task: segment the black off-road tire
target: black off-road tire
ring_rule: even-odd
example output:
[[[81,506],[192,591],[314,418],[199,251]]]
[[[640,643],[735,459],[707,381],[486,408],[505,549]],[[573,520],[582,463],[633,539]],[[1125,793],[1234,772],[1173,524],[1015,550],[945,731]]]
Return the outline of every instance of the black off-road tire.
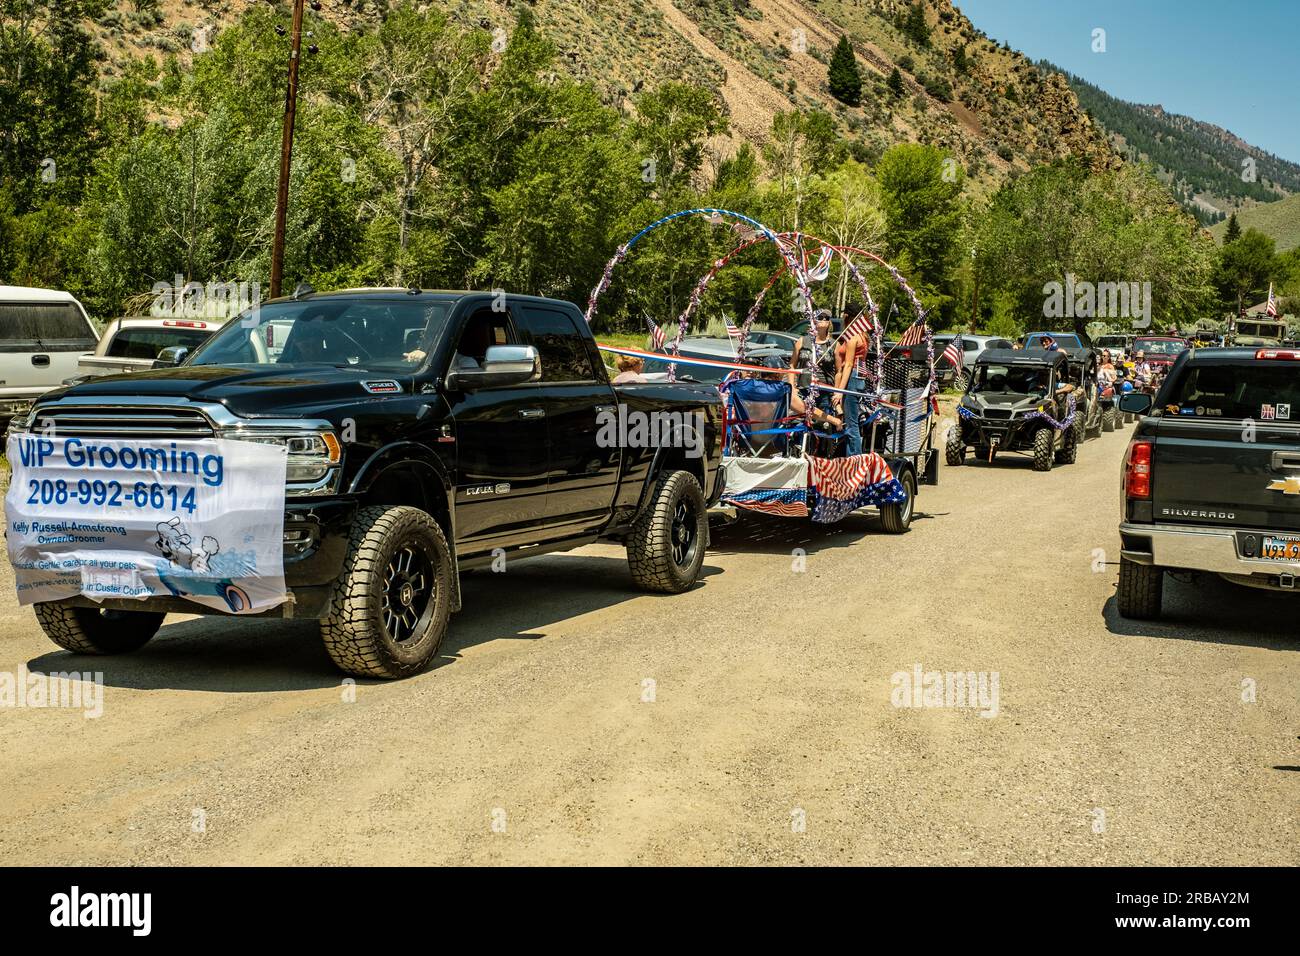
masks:
[[[1076,436],[1072,434],[1067,434],[1062,446],[1055,454],[1054,458],[1055,464],[1074,464],[1077,460],[1079,442]]]
[[[959,439],[957,440],[949,440],[945,446],[945,461],[948,466],[958,466],[964,463],[966,452],[966,445]]]
[[[34,610],[39,624],[48,638],[60,647],[75,653],[90,655],[112,655],[130,653],[144,646],[156,634],[163,622],[165,614],[157,612],[127,611],[80,607],[61,602],[35,603]]]
[[[626,542],[629,566],[634,581],[641,590],[660,593],[681,593],[693,586],[698,579],[708,539],[708,521],[704,494],[697,479],[687,471],[672,471],[659,476],[642,512],[633,526]]]
[[[334,586],[326,616],[319,625],[326,652],[339,669],[351,675],[395,679],[417,674],[434,658],[448,628],[454,574],[450,550],[443,531],[433,517],[418,508],[373,506],[359,509],[354,520],[343,571]]]
[[[904,471],[899,479],[906,493],[906,498],[904,502],[893,504],[884,504],[879,507],[881,522],[884,531],[891,534],[902,534],[908,530],[914,513],[917,488],[915,479],[911,471]]]
[[[1125,618],[1145,620],[1158,618],[1161,614],[1164,570],[1159,567],[1132,562],[1121,556],[1119,578],[1116,601],[1118,613]]]
[[[1035,433],[1034,440],[1033,471],[1046,472],[1052,470],[1054,452],[1055,432],[1051,427],[1042,427]]]
[[[1117,427],[1117,421],[1118,415],[1117,411],[1113,406],[1104,410],[1102,416],[1101,430],[1104,432],[1114,432]]]

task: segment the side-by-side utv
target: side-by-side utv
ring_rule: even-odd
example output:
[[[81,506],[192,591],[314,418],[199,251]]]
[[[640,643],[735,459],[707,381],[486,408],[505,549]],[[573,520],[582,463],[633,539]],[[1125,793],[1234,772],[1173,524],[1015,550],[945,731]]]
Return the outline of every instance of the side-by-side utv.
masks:
[[[1034,471],[1049,471],[1054,464],[1073,464],[1084,430],[1076,426],[1087,413],[1087,393],[1074,380],[1068,355],[1063,351],[997,349],[983,351],[976,361],[967,390],[958,405],[958,420],[948,437],[945,450],[947,465],[961,465],[969,447],[977,459],[991,462],[1000,451],[1032,455]]]

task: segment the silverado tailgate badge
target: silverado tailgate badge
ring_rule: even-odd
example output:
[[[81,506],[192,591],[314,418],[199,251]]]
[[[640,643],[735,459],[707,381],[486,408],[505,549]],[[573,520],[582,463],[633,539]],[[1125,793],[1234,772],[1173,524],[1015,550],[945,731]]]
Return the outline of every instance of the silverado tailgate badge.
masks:
[[[1294,476],[1289,476],[1283,479],[1276,479],[1271,481],[1265,490],[1279,491],[1287,495],[1300,495],[1300,477]]]
[[[378,380],[374,381],[362,381],[362,386],[366,391],[372,394],[388,394],[401,392],[401,386],[397,381],[391,380]]]

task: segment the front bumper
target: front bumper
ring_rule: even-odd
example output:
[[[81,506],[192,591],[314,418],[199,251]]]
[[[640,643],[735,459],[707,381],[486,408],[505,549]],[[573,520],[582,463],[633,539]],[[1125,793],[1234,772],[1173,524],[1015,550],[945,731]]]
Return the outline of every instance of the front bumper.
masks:
[[[962,440],[967,445],[985,447],[995,445],[1002,450],[1020,450],[1032,443],[1032,439],[1025,441],[1026,426],[1029,420],[1022,416],[1018,416],[1005,419],[961,416]]]
[[[334,583],[341,575],[348,550],[351,529],[357,506],[356,501],[341,498],[316,501],[289,501],[284,520],[283,568],[287,594],[286,602],[257,615],[239,615],[245,617],[318,619],[326,615]],[[222,612],[178,597],[154,596],[147,599],[109,599],[97,602],[84,596],[66,599],[71,604],[84,607],[131,611],[150,611],[223,616]]]
[[[1219,574],[1242,583],[1289,590],[1295,587],[1300,576],[1300,561],[1269,560],[1242,556],[1240,544],[1243,536],[1253,535],[1257,540],[1270,533],[1268,530],[1124,523],[1120,525],[1123,558],[1134,563],[1169,569],[1202,571]]]

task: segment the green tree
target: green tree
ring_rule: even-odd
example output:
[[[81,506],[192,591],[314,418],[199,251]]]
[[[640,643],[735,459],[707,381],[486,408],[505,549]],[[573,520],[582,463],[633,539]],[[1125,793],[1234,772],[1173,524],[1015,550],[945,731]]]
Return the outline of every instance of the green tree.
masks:
[[[637,119],[633,134],[644,151],[641,161],[652,160],[653,166],[643,166],[642,178],[659,184],[668,189],[689,183],[701,167],[708,138],[726,131],[727,123],[718,100],[712,91],[698,85],[675,82],[667,82],[652,90],[641,94],[636,101]]]
[[[1240,238],[1242,233],[1235,211],[1230,216],[1225,231],[1223,241],[1224,245],[1234,242]]]
[[[946,302],[951,285],[950,276],[958,251],[957,241],[963,226],[961,197],[964,175],[960,166],[936,147],[914,144],[899,144],[886,151],[875,173],[880,184],[890,252],[902,261],[910,278],[938,304]]]
[[[851,106],[859,106],[861,99],[862,79],[851,44],[846,35],[842,34],[833,52],[828,71],[828,84],[831,95],[844,104]]]
[[[905,91],[904,83],[900,72],[898,68],[894,67],[888,77],[886,85],[890,92],[896,96],[902,96]]]
[[[1239,238],[1221,248],[1214,278],[1223,305],[1238,314],[1249,299],[1262,298],[1277,268],[1274,239],[1253,228],[1244,231]]]
[[[928,46],[930,41],[930,29],[926,20],[923,7],[919,1],[909,5],[908,11],[904,16],[902,26],[902,32],[915,44],[922,47]]]

